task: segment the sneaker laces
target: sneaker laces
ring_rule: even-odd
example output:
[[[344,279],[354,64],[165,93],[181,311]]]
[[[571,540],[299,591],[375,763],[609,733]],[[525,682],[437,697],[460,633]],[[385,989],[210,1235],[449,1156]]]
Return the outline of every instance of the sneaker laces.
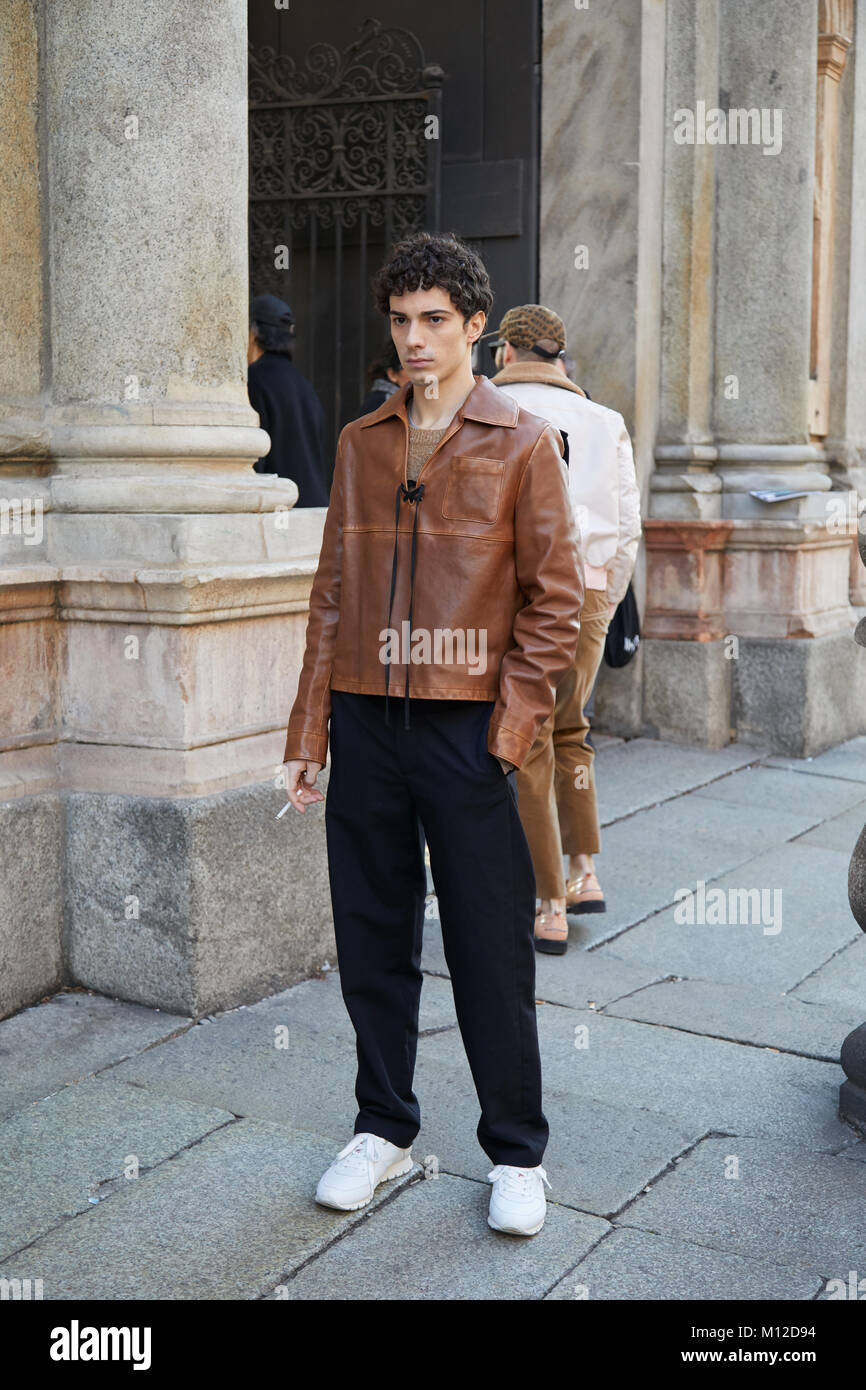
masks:
[[[497,1164],[488,1175],[488,1181],[494,1182],[500,1179],[503,1192],[507,1194],[522,1196],[527,1195],[531,1184],[536,1179],[540,1178],[551,1189],[546,1172],[541,1165],[534,1168],[522,1168],[512,1165]]]
[[[374,1164],[383,1158],[385,1140],[371,1133],[364,1132],[354,1135],[352,1139],[338,1154],[335,1163],[342,1171],[354,1171],[365,1166],[371,1183],[374,1177]]]

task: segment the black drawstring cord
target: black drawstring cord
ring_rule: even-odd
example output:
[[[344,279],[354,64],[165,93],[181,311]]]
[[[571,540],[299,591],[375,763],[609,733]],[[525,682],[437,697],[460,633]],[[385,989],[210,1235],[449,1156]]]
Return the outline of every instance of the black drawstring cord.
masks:
[[[424,484],[414,483],[408,489],[400,482],[395,497],[395,535],[387,628],[389,632],[389,652],[391,616],[396,583],[396,573],[398,549],[400,501],[420,504],[424,491]],[[409,711],[409,662],[411,658],[411,644],[417,535],[418,505],[415,505],[412,538],[410,580],[409,625],[409,649],[406,653],[406,679],[404,699],[404,726],[407,730],[410,726]],[[385,714],[386,722],[390,723],[389,712],[389,677],[390,655],[385,661],[385,691],[386,699]]]
[[[424,484],[414,484],[405,495],[405,500],[416,503],[414,514],[411,553],[410,582],[410,596],[408,620],[409,624],[407,660],[406,667],[406,680],[404,700],[404,724],[406,729],[410,728],[409,713],[409,663],[411,656],[412,622],[414,591],[414,582],[416,562],[417,525],[420,503],[423,496]]]
[[[395,533],[388,617],[386,625],[388,646],[388,653],[390,653],[391,646],[391,615],[395,590],[398,540],[399,514],[401,495],[403,488],[402,482],[398,487],[395,499]],[[390,654],[385,659],[385,715],[386,723],[390,724],[389,711],[389,674]]]

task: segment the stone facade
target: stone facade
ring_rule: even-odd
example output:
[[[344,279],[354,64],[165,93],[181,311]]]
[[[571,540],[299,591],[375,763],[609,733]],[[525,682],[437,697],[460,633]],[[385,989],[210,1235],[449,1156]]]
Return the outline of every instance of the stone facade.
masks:
[[[594,398],[621,410],[633,432],[646,516],[644,555],[635,580],[644,617],[641,656],[621,672],[602,671],[596,713],[599,724],[621,734],[642,732],[718,746],[739,737],[805,757],[866,728],[866,703],[851,696],[865,663],[852,638],[857,606],[866,600],[856,554],[857,493],[864,497],[862,393],[853,385],[861,376],[866,305],[855,289],[862,269],[863,62],[857,75],[855,30],[866,31],[863,4],[809,0],[754,5],[748,0],[631,0],[572,12],[550,0],[545,8],[550,71],[576,73],[569,88],[545,88],[543,150],[542,297],[564,314],[581,378]],[[568,249],[587,243],[589,268],[575,270]]]

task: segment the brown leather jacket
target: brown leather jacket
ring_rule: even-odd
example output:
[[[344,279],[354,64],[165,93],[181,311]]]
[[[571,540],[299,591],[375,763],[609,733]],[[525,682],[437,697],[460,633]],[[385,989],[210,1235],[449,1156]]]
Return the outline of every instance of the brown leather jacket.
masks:
[[[488,731],[488,751],[520,767],[554,704],[556,684],[575,658],[584,590],[582,557],[578,556],[560,434],[480,376],[412,487],[408,483],[407,384],[370,414],[348,424],[341,432],[318,566],[311,591],[305,655],[289,720],[284,758],[326,762],[331,689],[380,695],[416,697],[495,700]]]

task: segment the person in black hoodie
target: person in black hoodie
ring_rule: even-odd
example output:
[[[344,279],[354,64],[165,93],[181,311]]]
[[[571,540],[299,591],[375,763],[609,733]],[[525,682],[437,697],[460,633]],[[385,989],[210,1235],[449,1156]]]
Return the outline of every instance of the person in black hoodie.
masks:
[[[329,496],[323,461],[324,410],[313,387],[292,363],[295,335],[294,318],[289,305],[272,294],[259,295],[252,301],[248,351],[248,392],[251,405],[259,414],[261,425],[271,437],[271,451],[254,465],[255,471],[275,473],[292,479],[299,488],[298,507],[328,506]]]

